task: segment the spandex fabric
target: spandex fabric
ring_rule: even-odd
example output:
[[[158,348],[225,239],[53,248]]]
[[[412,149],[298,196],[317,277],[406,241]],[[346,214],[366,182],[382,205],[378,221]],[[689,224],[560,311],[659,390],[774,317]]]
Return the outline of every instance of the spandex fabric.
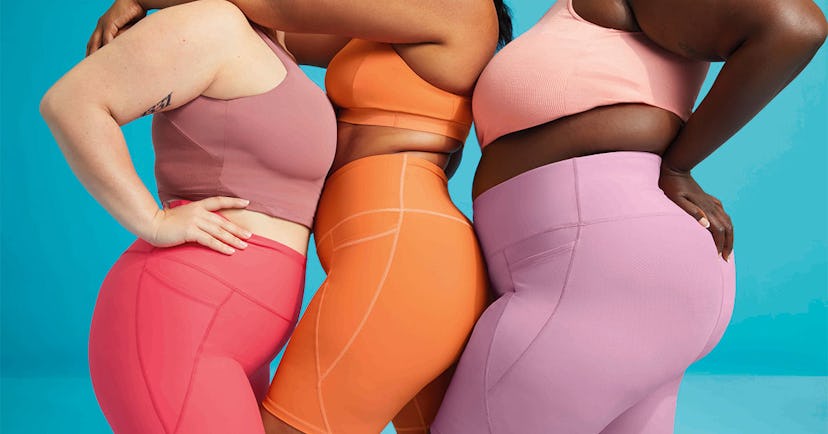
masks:
[[[643,33],[604,28],[585,20],[577,14],[571,0],[559,0],[536,25],[501,50],[491,61],[481,75],[475,90],[473,102],[474,117],[480,145],[484,147],[503,136],[602,106],[626,103],[648,104],[671,112],[686,121],[690,114],[709,67],[709,63],[687,59],[658,46]]]
[[[463,355],[431,432],[442,434],[518,433],[615,434],[663,434],[672,432],[678,387],[685,369],[716,346],[729,322],[734,302],[735,274],[733,259],[726,263],[719,255],[708,231],[665,196],[658,186],[660,156],[637,152],[615,152],[564,160],[525,172],[481,194],[474,202],[475,224],[498,299],[483,314]]]
[[[390,44],[353,39],[333,58],[327,69],[325,81],[329,97],[337,108],[337,119],[341,122],[364,125],[386,126],[433,133],[453,138],[463,142],[468,135],[472,121],[470,98],[439,89],[416,74]]]
[[[226,100],[200,96],[176,109],[153,115],[153,141],[156,153],[156,174],[159,196],[163,202],[182,199],[195,201],[214,196],[240,197],[251,201],[246,209],[311,227],[321,189],[334,157],[336,146],[336,123],[332,107],[322,90],[307,77],[283,48],[254,26],[257,32],[286,68],[286,77],[276,87],[262,94]]]
[[[487,299],[487,281],[483,261],[471,224],[450,201],[444,171],[430,162],[403,154],[388,154],[357,159],[336,171],[327,181],[321,199],[314,231],[318,255],[327,276],[301,319],[281,361],[263,406],[274,415],[305,433],[379,433],[392,418],[401,433],[426,433],[447,386],[447,370],[455,363]]]
[[[247,240],[249,247],[228,256],[195,244],[158,249],[142,240],[136,241],[113,266],[101,288],[93,317],[89,345],[90,370],[97,399],[114,432],[120,434],[190,434],[264,433],[258,404],[266,391],[269,379],[269,363],[283,346],[296,322],[301,305],[306,257],[278,242],[255,235]]]

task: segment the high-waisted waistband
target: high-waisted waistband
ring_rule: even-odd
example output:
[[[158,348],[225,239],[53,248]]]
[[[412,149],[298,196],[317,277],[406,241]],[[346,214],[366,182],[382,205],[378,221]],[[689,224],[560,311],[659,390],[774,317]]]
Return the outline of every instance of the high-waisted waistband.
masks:
[[[474,202],[474,222],[484,253],[488,257],[519,241],[540,233],[569,226],[575,226],[646,215],[663,215],[686,214],[663,194],[658,185],[661,158],[657,154],[624,151],[598,154],[564,160],[533,169],[506,181],[481,194]]]
[[[278,241],[255,234],[253,234],[250,238],[243,240],[248,243],[248,244],[280,252],[298,262],[304,266],[306,260],[306,256],[294,249]],[[191,203],[193,201],[185,200],[173,200],[166,203],[167,208],[173,208]],[[151,245],[147,244],[151,249]]]
[[[331,175],[325,184],[317,213],[314,231],[317,241],[329,235],[332,229],[353,218],[375,215],[379,218],[384,214],[398,214],[402,212],[425,213],[445,216],[466,222],[465,218],[452,203],[447,188],[447,177],[441,168],[427,160],[400,153],[366,157],[350,162]]]

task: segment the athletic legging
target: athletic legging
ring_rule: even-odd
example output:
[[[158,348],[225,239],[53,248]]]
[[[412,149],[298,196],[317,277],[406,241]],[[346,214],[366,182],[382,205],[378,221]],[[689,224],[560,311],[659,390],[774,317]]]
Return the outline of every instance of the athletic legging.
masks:
[[[90,368],[95,392],[101,407],[114,432],[118,434],[191,434],[265,433],[258,405],[267,389],[270,362],[283,345],[295,323],[301,303],[304,276],[305,256],[279,243],[254,235],[248,242],[249,246],[229,256],[192,244],[169,248],[155,248],[141,239],[134,243],[114,265],[101,288],[92,323],[89,347]]]
[[[660,158],[652,153],[616,152],[565,160],[528,171],[485,192],[474,201],[475,224],[498,299],[486,310],[475,328],[431,431],[440,434],[530,434],[539,433],[586,434],[664,434],[672,432],[678,387],[686,367],[710,351],[721,338],[732,312],[735,285],[733,261],[725,262],[717,252],[710,233],[664,195],[658,187]]]
[[[431,162],[401,154],[365,157],[341,167],[326,182],[320,202],[314,231],[319,256],[327,277],[301,319],[278,368],[264,407],[277,417],[305,433],[336,433],[349,434],[378,433],[391,419],[400,433],[426,433],[447,387],[447,369],[456,362],[477,318],[484,308],[487,286],[483,259],[471,225],[450,201],[444,172]]]

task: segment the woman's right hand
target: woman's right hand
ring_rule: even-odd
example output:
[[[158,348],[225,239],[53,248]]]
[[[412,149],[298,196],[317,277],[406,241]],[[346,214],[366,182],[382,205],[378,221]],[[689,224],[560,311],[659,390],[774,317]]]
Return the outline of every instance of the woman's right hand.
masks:
[[[102,15],[98,21],[95,29],[87,45],[86,55],[88,56],[110,42],[123,31],[127,29],[132,25],[146,16],[146,11],[142,5],[136,0],[115,0],[111,7]]]
[[[247,243],[242,241],[251,237],[253,233],[242,228],[219,215],[214,212],[224,209],[242,209],[247,207],[249,201],[243,199],[226,197],[213,197],[206,199],[189,203],[171,208],[158,210],[153,218],[149,227],[142,236],[147,242],[157,247],[171,247],[190,242],[195,242],[224,254],[231,255],[238,249],[243,249],[247,247]]]

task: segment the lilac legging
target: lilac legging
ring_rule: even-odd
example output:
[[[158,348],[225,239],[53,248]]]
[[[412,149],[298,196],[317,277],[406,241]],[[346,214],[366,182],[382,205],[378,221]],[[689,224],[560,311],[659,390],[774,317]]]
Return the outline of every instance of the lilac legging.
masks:
[[[474,203],[475,225],[498,298],[485,312],[475,327],[431,432],[442,434],[549,434],[671,434],[679,385],[687,367],[710,351],[720,339],[730,319],[734,300],[735,276],[733,261],[725,262],[718,255],[710,233],[664,195],[658,186],[660,158],[652,153],[616,152],[564,160],[526,172],[483,193]]]

